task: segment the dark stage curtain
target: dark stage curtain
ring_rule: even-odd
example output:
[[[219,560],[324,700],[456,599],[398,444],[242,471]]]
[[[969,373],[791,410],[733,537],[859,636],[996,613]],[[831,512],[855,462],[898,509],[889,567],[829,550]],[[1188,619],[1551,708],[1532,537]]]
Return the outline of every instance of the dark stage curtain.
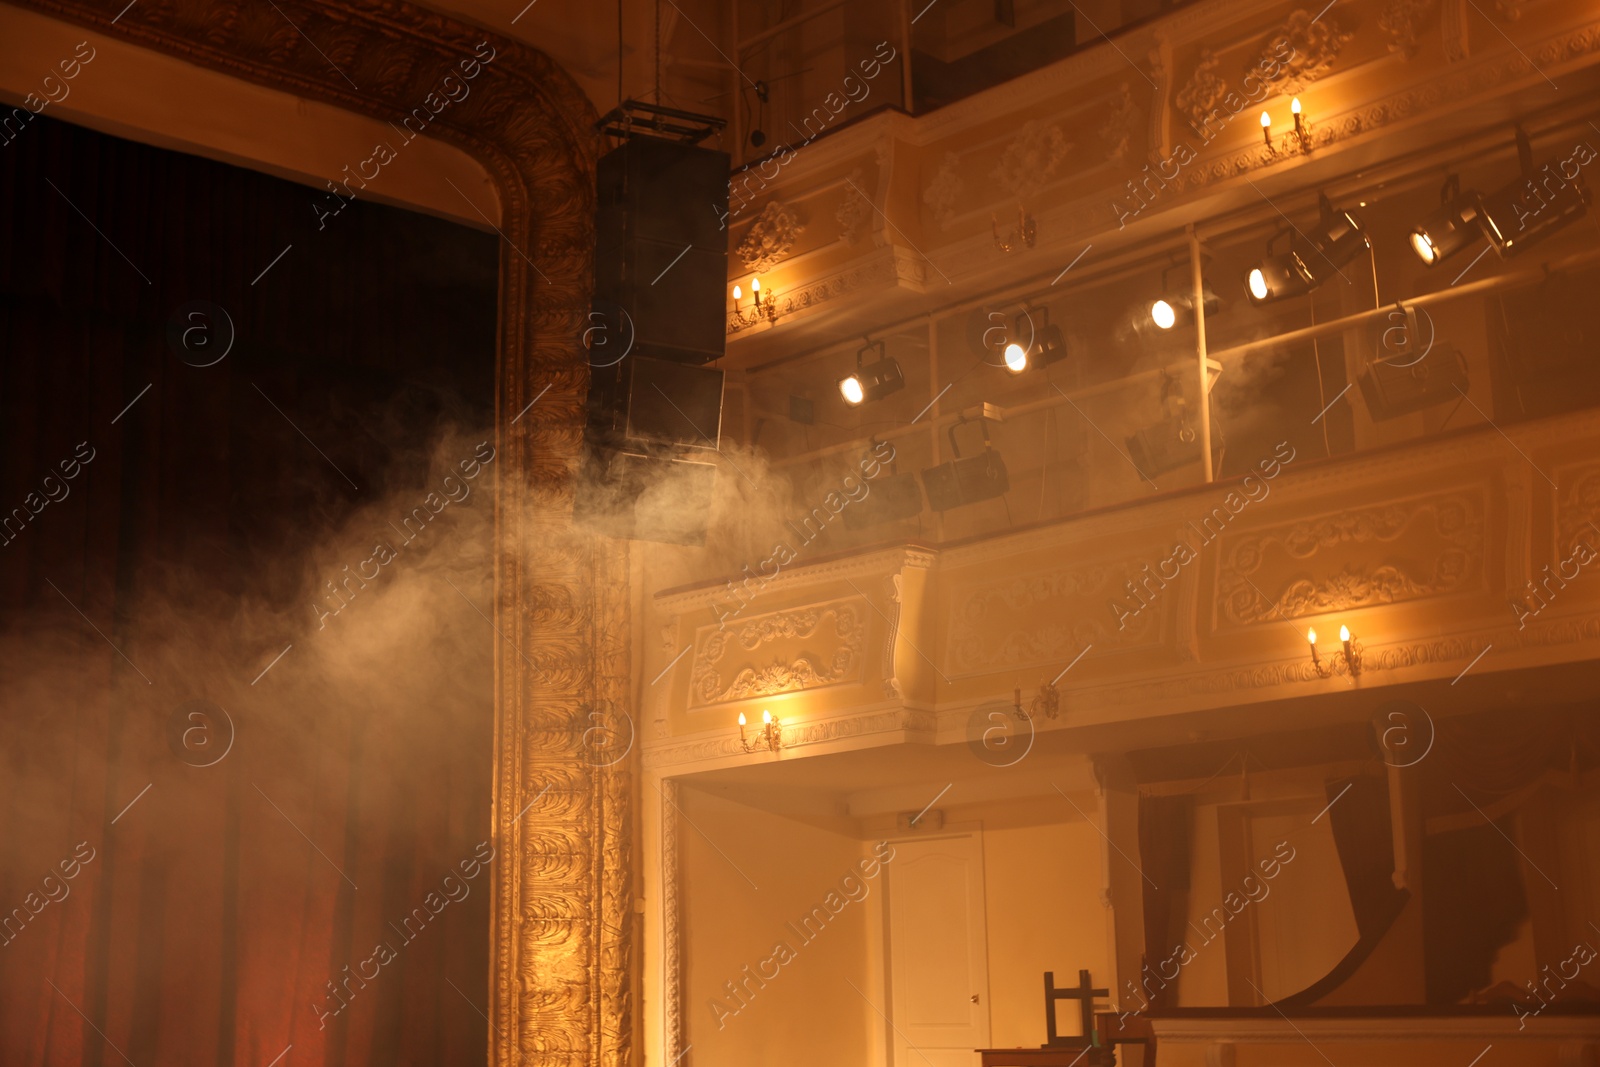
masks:
[[[489,880],[501,861],[490,839],[491,704],[490,529],[496,242],[492,236],[360,200],[318,225],[318,190],[38,117],[0,151],[0,597],[0,1059],[5,1065],[462,1064],[486,1057]]]
[[[1173,938],[1173,931],[1181,926],[1190,886],[1192,829],[1194,816],[1194,798],[1187,795],[1163,796],[1142,793],[1139,801],[1138,822],[1141,868],[1143,875],[1144,965],[1140,982],[1150,1010],[1177,1006],[1179,976],[1169,982],[1165,980],[1178,944],[1186,942],[1186,938]]]

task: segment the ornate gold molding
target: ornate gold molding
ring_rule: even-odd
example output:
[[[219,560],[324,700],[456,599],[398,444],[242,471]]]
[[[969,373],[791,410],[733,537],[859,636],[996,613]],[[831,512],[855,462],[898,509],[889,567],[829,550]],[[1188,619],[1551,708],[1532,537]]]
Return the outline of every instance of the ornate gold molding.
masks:
[[[626,708],[629,671],[626,548],[570,528],[571,493],[589,374],[577,339],[588,307],[592,248],[594,111],[571,77],[541,51],[401,1],[277,0],[273,7],[240,0],[13,0],[22,6],[240,79],[399,124],[465,62],[485,63],[467,96],[433,113],[425,131],[481,161],[499,189],[502,235],[496,421],[501,470],[497,503],[495,625],[510,646],[496,645],[495,834],[505,865],[494,865],[490,1048],[497,1064],[623,1067],[632,1061],[633,870],[630,760],[606,766],[580,740],[589,710]],[[543,390],[540,402],[512,427],[511,422]]]

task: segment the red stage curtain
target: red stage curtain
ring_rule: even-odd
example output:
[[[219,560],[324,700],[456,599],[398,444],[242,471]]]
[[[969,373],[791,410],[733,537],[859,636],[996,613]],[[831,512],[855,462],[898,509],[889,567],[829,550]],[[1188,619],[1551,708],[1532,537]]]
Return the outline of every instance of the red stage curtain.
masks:
[[[488,537],[495,464],[482,465],[492,394],[497,244],[492,236],[358,200],[318,227],[318,190],[39,118],[0,152],[0,548],[0,1064],[12,1065],[461,1064],[486,1058],[489,877],[504,856],[489,859],[492,655]],[[195,300],[225,309],[238,335],[225,359],[207,367],[225,334],[218,314],[180,315]],[[389,561],[373,565],[378,542],[392,546]]]

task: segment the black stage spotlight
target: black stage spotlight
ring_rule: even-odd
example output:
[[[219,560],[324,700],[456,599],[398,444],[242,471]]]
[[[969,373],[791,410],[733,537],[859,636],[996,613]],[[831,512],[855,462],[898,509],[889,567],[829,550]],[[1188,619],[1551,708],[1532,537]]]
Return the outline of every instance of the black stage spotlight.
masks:
[[[1003,348],[1004,367],[1012,374],[1021,374],[1031,366],[1046,367],[1065,358],[1069,352],[1060,327],[1050,324],[1048,308],[1027,309],[1016,317],[1016,331],[1011,342]]]
[[[1183,264],[1175,262],[1162,273],[1162,290],[1166,294],[1142,306],[1142,312],[1134,318],[1136,331],[1143,332],[1153,326],[1162,331],[1172,330],[1179,322],[1192,322],[1194,313],[1194,297],[1191,289],[1175,290],[1168,281],[1172,271]],[[1203,312],[1207,316],[1215,315],[1220,310],[1220,300],[1208,284],[1202,283]]]
[[[1531,146],[1520,125],[1516,131],[1522,176],[1502,189],[1481,199],[1481,221],[1483,232],[1500,256],[1505,259],[1560,230],[1586,213],[1590,197],[1575,155],[1572,159],[1549,161],[1539,170],[1534,169]]]
[[[1370,247],[1370,241],[1358,219],[1348,211],[1336,211],[1326,196],[1319,196],[1320,220],[1316,230],[1303,236],[1293,229],[1279,231],[1268,243],[1268,255],[1247,273],[1246,289],[1251,302],[1257,305],[1308,293],[1339,273],[1340,269]],[[1288,250],[1276,253],[1273,245],[1286,233],[1290,235]]]
[[[1410,238],[1413,249],[1426,266],[1432,267],[1470,246],[1479,234],[1477,224],[1482,212],[1482,195],[1475,190],[1461,190],[1458,175],[1450,175],[1441,189],[1441,206],[1411,231]]]
[[[884,341],[870,343],[857,352],[857,368],[854,373],[839,380],[838,385],[841,395],[848,405],[855,406],[870,401],[876,401],[902,388],[905,384],[903,371],[898,362],[886,355]],[[871,364],[864,364],[864,355],[869,352],[876,352],[878,358]]]
[[[952,461],[922,471],[922,480],[932,510],[943,512],[958,506],[979,502],[1003,495],[1009,490],[1009,476],[1002,457],[992,446],[986,419],[979,418],[984,444],[983,453],[963,458],[955,438],[956,427],[967,420],[963,419],[949,428],[948,435],[953,456]]]
[[[1192,294],[1187,292],[1174,292],[1149,303],[1143,325],[1152,325],[1164,331],[1171,330],[1180,322],[1188,323],[1193,321],[1194,302]],[[1203,289],[1204,312],[1208,317],[1216,314],[1220,309],[1220,299],[1208,286]]]

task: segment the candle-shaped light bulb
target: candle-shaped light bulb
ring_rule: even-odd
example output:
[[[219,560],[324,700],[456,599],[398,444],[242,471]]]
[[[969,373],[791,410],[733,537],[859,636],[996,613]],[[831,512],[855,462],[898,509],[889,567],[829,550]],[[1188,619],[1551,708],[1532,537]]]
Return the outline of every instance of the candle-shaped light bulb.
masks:
[[[732,290],[733,297],[736,307],[738,302],[742,297],[743,294],[740,285],[735,285]]]
[[[1294,97],[1291,102],[1291,108],[1295,129],[1298,134],[1303,134],[1303,128],[1302,109],[1298,97]]]
[[[1314,647],[1317,642],[1317,635],[1314,628],[1309,628],[1307,632],[1307,639],[1309,644]]]
[[[738,715],[738,724],[743,728],[747,723],[746,716],[742,711]]]
[[[763,710],[763,721],[764,725],[770,725],[772,721],[772,716],[770,712],[771,711]]]
[[[1349,643],[1350,638],[1350,632],[1347,626],[1341,626],[1339,634],[1341,642]]]
[[[1300,115],[1302,112],[1302,106],[1297,96],[1291,99],[1291,110],[1294,115]]]
[[[1320,669],[1320,662],[1317,649],[1317,635],[1314,628],[1308,628],[1307,633],[1307,638],[1313,662]]]
[[[761,288],[759,277],[753,276],[751,280],[751,289],[753,293],[758,293]]]

